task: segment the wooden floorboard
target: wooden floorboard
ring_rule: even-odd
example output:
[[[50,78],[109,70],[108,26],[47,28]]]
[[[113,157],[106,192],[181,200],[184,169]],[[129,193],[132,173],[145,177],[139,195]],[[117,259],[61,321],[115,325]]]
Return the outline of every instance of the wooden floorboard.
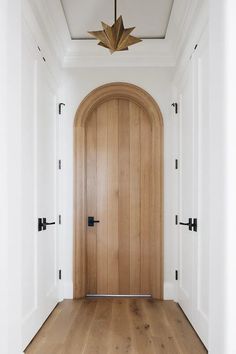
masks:
[[[160,301],[149,299],[98,299],[66,300],[59,304],[31,343],[25,351],[26,354],[111,354],[115,353],[164,354],[203,354],[208,353],[178,305],[172,301]]]

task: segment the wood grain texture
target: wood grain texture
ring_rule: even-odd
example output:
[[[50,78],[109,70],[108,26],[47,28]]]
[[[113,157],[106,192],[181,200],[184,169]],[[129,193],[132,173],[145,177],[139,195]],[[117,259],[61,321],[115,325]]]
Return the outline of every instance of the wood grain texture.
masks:
[[[127,301],[121,301],[118,299],[114,299],[112,302],[112,313],[111,330],[111,334],[109,344],[109,348],[111,353],[122,353],[131,352],[131,330],[129,321],[127,321],[128,317],[128,312],[129,310]]]
[[[97,302],[95,314],[89,330],[86,343],[84,349],[83,353],[89,354],[94,353],[107,353],[109,349],[110,342],[110,338],[111,330],[110,330],[112,318],[112,301],[107,300]]]
[[[117,83],[103,86],[95,90],[83,101],[78,110],[75,121],[75,184],[74,271],[74,298],[79,298],[89,293],[106,294],[151,294],[156,298],[162,299],[163,293],[163,266],[162,254],[163,204],[162,200],[163,188],[162,176],[163,172],[163,130],[161,113],[155,101],[145,91],[133,85]],[[100,221],[92,231],[85,225],[88,216],[96,216]],[[87,239],[93,237],[97,240]],[[96,170],[94,166],[96,158]]]
[[[183,313],[177,304],[171,301],[163,301],[140,299],[84,299],[82,300],[66,300],[59,304],[29,346],[25,351],[26,354],[71,354],[84,353],[88,354],[92,353],[109,354],[117,353],[162,354],[206,354],[207,351],[201,342]]]
[[[73,264],[73,281],[74,291],[75,297],[80,298],[86,295],[86,241],[85,237],[86,233],[86,216],[85,193],[85,131],[84,127],[78,127],[75,129],[74,154],[74,161],[76,161],[74,172],[74,181],[76,181],[74,191],[74,233],[79,237],[74,237],[73,248],[74,261]],[[79,140],[79,144],[75,143]]]
[[[150,329],[150,323],[148,315],[145,312],[143,308],[145,301],[137,299],[131,299],[129,302],[129,319],[131,323],[131,326],[133,342],[134,351],[138,353],[149,354],[156,354],[155,347],[153,341],[153,337],[152,333]]]
[[[95,110],[90,118],[87,122],[86,129],[86,189],[86,198],[87,216],[94,216],[97,218],[97,158],[97,115]],[[86,261],[87,265],[87,273],[90,269],[90,276],[86,277],[87,283],[87,293],[95,293],[97,289],[97,228],[87,228],[87,234],[86,243],[87,257]]]
[[[107,102],[108,118],[108,164],[107,168],[108,180],[107,190],[108,208],[108,230],[107,228],[108,236],[108,294],[119,294],[119,238],[118,230],[119,194],[119,183],[118,160],[118,100],[112,100]]]
[[[152,164],[152,139],[151,122],[145,111],[135,103],[122,99],[114,99],[100,105],[97,109],[93,111],[86,125],[86,157],[87,215],[99,219],[100,223],[92,227],[87,227],[87,294],[151,294],[150,252],[151,246],[151,217],[151,208],[152,188],[151,184]]]
[[[130,124],[130,294],[139,294],[142,292],[141,289],[141,226],[140,214],[141,210],[141,140],[140,133],[141,129],[140,118],[141,120],[140,113],[141,115],[140,109],[137,105],[132,102],[129,102]]]
[[[108,183],[107,168],[108,159],[107,132],[108,127],[107,104],[102,104],[97,109],[97,183],[96,187],[97,191],[97,217],[100,223],[95,226],[97,229],[97,288],[95,293],[102,294],[108,294],[108,236],[107,230],[108,220],[108,206],[107,187]],[[89,270],[88,276],[91,276],[91,270]]]
[[[140,141],[141,149],[141,182],[140,186],[141,194],[141,213],[140,217],[141,229],[141,291],[142,294],[151,294],[150,279],[150,252],[151,246],[150,242],[151,234],[151,213],[153,212],[151,208],[151,200],[153,192],[151,182],[151,168],[152,164],[151,161],[152,151],[151,153],[152,144],[151,123],[146,113],[142,110],[142,115],[140,131],[141,129],[141,143]],[[158,211],[155,207],[155,211],[158,215]]]
[[[125,100],[119,100],[119,217],[118,215],[119,223],[118,227],[119,237],[119,294],[130,294],[130,132],[129,101]]]

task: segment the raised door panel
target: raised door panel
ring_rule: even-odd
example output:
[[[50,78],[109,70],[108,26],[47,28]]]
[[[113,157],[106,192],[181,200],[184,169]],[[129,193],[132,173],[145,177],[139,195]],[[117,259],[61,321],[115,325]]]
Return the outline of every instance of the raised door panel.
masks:
[[[56,225],[48,225],[47,229],[38,233],[38,240],[37,244],[38,250],[37,256],[38,272],[37,276],[38,280],[38,298],[40,306],[42,306],[42,319],[48,316],[57,303],[57,286],[58,282],[57,271],[57,250],[56,223],[57,219],[56,206],[56,117],[56,99],[55,92],[49,72],[43,61],[40,61],[38,67],[37,106],[37,198],[38,217],[45,217],[49,223],[54,221]]]
[[[23,41],[22,56],[23,54],[22,67],[22,75],[24,79],[24,84],[22,88],[22,197],[22,214],[21,218],[22,222],[22,326],[23,348],[27,345],[38,329],[37,324],[34,320],[38,312],[38,297],[37,293],[38,289],[37,268],[37,206],[36,202],[37,198],[37,165],[36,156],[37,148],[35,135],[37,122],[36,107],[36,86],[38,74],[37,59],[38,61],[37,53],[28,42],[27,36]]]
[[[190,62],[183,78],[182,84],[180,88],[180,94],[179,98],[180,106],[180,176],[180,211],[179,218],[181,222],[187,223],[189,218],[193,218],[194,190],[194,123],[193,100],[193,78],[192,63]],[[193,283],[194,239],[194,233],[185,225],[180,225],[179,230],[179,302],[188,317],[191,319],[193,315],[192,301],[193,291]]]
[[[180,88],[180,154],[181,158],[180,165],[180,220],[186,222],[189,217],[197,218],[198,222],[198,228],[197,232],[187,230],[185,226],[180,226],[179,251],[179,267],[180,271],[179,286],[179,303],[206,347],[208,343],[208,322],[209,300],[209,182],[209,135],[210,131],[209,122],[209,97],[208,74],[209,70],[208,65],[208,46],[207,33],[205,33],[189,63]]]
[[[208,343],[208,328],[209,306],[209,219],[209,191],[210,177],[209,172],[210,166],[209,155],[209,134],[210,130],[209,121],[209,86],[207,78],[209,74],[208,59],[208,42],[207,33],[205,33],[198,47],[194,57],[194,70],[196,79],[195,84],[195,95],[196,99],[195,112],[196,116],[195,123],[195,192],[194,204],[195,214],[198,219],[198,231],[194,247],[195,251],[194,264],[194,280],[193,301],[195,309],[195,326],[199,335],[206,346]]]
[[[56,225],[45,231],[38,232],[38,217],[47,217],[47,221],[56,221],[56,103],[55,88],[52,84],[53,80],[48,69],[27,29],[24,30],[23,46],[22,75],[23,79],[22,92],[22,154],[23,158],[22,181],[22,264],[22,348],[26,347],[37,332],[58,302],[57,287],[58,282],[57,271],[57,260]]]

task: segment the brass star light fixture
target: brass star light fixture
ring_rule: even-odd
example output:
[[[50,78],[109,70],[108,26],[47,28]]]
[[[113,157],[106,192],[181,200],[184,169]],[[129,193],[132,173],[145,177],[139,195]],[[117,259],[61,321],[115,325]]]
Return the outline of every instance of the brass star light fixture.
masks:
[[[99,45],[106,48],[110,50],[111,54],[117,51],[123,51],[128,50],[128,47],[137,43],[141,42],[142,40],[129,34],[136,28],[134,27],[128,28],[124,28],[123,20],[121,15],[117,20],[117,0],[114,0],[114,17],[115,23],[111,26],[110,26],[101,21],[103,30],[99,31],[89,31],[88,33],[95,37],[100,41],[98,44]]]

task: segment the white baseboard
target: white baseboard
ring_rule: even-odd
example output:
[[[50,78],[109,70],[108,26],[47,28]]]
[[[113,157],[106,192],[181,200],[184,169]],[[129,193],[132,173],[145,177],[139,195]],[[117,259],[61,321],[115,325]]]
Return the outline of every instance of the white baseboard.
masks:
[[[63,287],[63,298],[66,299],[73,299],[73,283],[71,282],[64,282],[62,289]]]
[[[173,283],[169,282],[165,282],[164,285],[164,300],[175,300],[175,288]]]

